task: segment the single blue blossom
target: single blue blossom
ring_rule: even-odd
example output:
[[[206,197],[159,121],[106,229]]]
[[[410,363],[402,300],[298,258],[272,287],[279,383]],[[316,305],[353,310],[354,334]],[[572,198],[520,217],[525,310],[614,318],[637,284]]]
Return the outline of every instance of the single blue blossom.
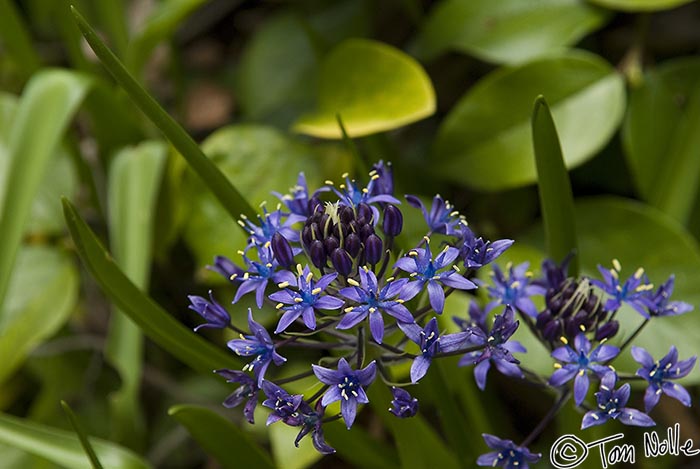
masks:
[[[259,388],[256,381],[242,371],[225,369],[219,369],[214,372],[226,378],[228,383],[238,383],[242,385],[226,398],[223,404],[226,408],[233,408],[245,401],[247,401],[244,407],[243,413],[247,420],[252,424],[254,423],[254,412],[257,402]]]
[[[330,386],[321,400],[321,404],[325,407],[334,402],[340,401],[341,413],[348,429],[350,429],[356,417],[358,403],[368,403],[369,400],[365,392],[364,387],[368,386],[374,381],[376,373],[376,364],[373,360],[365,369],[356,370],[352,369],[345,358],[340,358],[337,371],[316,365],[312,365],[313,371],[317,378],[323,383]]]
[[[463,259],[465,268],[470,268],[477,269],[492,262],[497,258],[515,242],[509,239],[504,239],[493,241],[484,241],[482,237],[476,237],[471,229],[464,223],[460,223],[457,227],[457,234],[459,238],[457,245],[460,253],[460,259]]]
[[[371,270],[359,268],[360,279],[359,283],[352,279],[348,279],[348,283],[353,286],[339,290],[340,295],[357,304],[344,309],[345,314],[337,326],[337,329],[348,329],[353,327],[369,316],[369,325],[372,336],[377,343],[381,343],[384,335],[384,321],[382,313],[388,314],[401,322],[407,323],[415,321],[407,308],[403,305],[403,301],[395,299],[408,281],[407,279],[400,279],[389,282],[380,290],[378,286],[376,276]]]
[[[278,232],[291,242],[295,242],[299,241],[299,232],[291,227],[299,220],[291,219],[283,212],[279,209],[269,213],[263,204],[263,215],[257,215],[258,223],[254,223],[249,219],[242,215],[242,220],[239,220],[239,224],[250,234],[250,242],[249,246],[266,246],[267,243],[272,241],[273,235]]]
[[[197,313],[207,322],[194,328],[195,332],[202,328],[224,328],[230,326],[230,317],[228,313],[214,298],[211,290],[209,290],[210,301],[202,297],[193,295],[187,296],[191,303],[192,304],[188,307]]]
[[[684,387],[671,381],[688,375],[696,363],[696,356],[678,362],[678,352],[675,346],[671,346],[669,353],[660,360],[655,361],[649,353],[643,348],[634,346],[631,351],[633,357],[642,367],[635,373],[650,383],[646,390],[644,400],[646,413],[650,412],[660,399],[661,392],[677,400],[687,407],[691,406],[691,396]]]
[[[449,202],[443,199],[440,195],[436,195],[433,199],[430,212],[429,213],[421,199],[413,195],[406,195],[405,197],[410,206],[421,209],[422,213],[431,233],[444,234],[450,236],[458,234],[458,225],[463,224],[464,218],[454,208]]]
[[[574,349],[568,344],[553,350],[551,356],[563,364],[559,363],[555,364],[556,370],[549,379],[549,384],[558,387],[574,378],[574,398],[577,405],[581,405],[586,396],[589,386],[589,379],[588,375],[590,370],[600,377],[611,371],[611,367],[604,364],[616,357],[621,350],[617,347],[605,344],[601,344],[591,351],[591,343],[584,333],[579,333],[574,340]]]
[[[610,371],[602,377],[600,384],[600,390],[595,393],[597,404],[597,409],[589,411],[585,414],[582,423],[581,429],[603,424],[611,419],[617,420],[626,425],[646,427],[655,425],[655,422],[647,415],[636,409],[625,407],[630,397],[630,387],[629,383],[625,384],[616,390],[614,389],[617,381],[617,376],[615,372]]]
[[[418,399],[412,396],[409,392],[402,388],[393,386],[391,391],[393,398],[391,402],[392,407],[389,410],[391,413],[400,418],[407,418],[415,416],[418,412],[419,404]]]
[[[675,276],[671,275],[665,283],[659,287],[655,294],[643,298],[651,316],[674,316],[683,314],[693,310],[693,306],[687,303],[680,301],[669,301],[674,289]]]
[[[210,270],[219,274],[227,280],[236,285],[242,281],[241,277],[245,274],[245,270],[240,267],[228,258],[224,256],[215,256],[213,265],[206,267]]]
[[[411,367],[410,374],[412,382],[415,383],[421,379],[427,372],[435,355],[439,353],[447,353],[456,351],[468,345],[473,333],[470,331],[444,335],[440,335],[438,328],[437,320],[434,316],[423,329],[415,323],[405,324],[399,323],[399,326],[408,338],[420,346],[420,353],[414,360]]]
[[[304,418],[303,413],[311,413],[311,408],[303,399],[303,395],[291,395],[285,390],[279,386],[265,379],[260,386],[267,398],[262,405],[273,410],[269,415],[265,425],[269,425],[281,420],[286,424],[292,426],[301,426],[304,422]]]
[[[476,365],[474,369],[475,379],[478,387],[483,391],[486,385],[486,381],[491,362],[495,365],[498,371],[507,376],[523,378],[524,374],[518,365],[519,361],[511,353],[525,353],[526,349],[517,341],[509,340],[519,326],[519,321],[514,320],[514,312],[508,305],[503,313],[495,316],[494,322],[491,331],[486,334],[482,329],[475,327],[468,330],[473,334],[469,339],[472,345],[485,347],[481,350],[467,353],[458,361],[458,366]]]
[[[320,192],[327,191],[327,188],[318,189],[310,198],[306,179],[304,173],[300,172],[297,179],[297,184],[290,189],[289,194],[281,194],[277,192],[272,192],[272,194],[279,198],[289,211],[290,213],[287,220],[286,226],[302,221],[312,215],[313,208],[310,200]]]
[[[248,269],[240,278],[236,273],[231,276],[231,281],[240,280],[240,284],[232,302],[237,303],[243,295],[253,291],[256,291],[256,303],[258,308],[262,308],[266,288],[270,280],[276,283],[291,282],[296,280],[295,276],[288,270],[278,270],[279,266],[278,262],[274,258],[274,254],[270,244],[257,249],[259,261],[251,261],[243,251],[240,252]]]
[[[374,164],[369,174],[373,181],[370,190],[370,195],[374,196],[384,194],[393,195],[394,191],[393,178],[391,163],[384,163],[381,159],[379,162]]]
[[[265,328],[254,320],[250,307],[248,310],[248,323],[252,335],[244,336],[242,334],[240,339],[229,340],[227,346],[239,356],[249,357],[254,356],[254,360],[244,366],[243,371],[252,371],[256,377],[258,386],[260,386],[264,377],[265,373],[271,362],[278,366],[286,362],[286,358],[283,357],[276,352],[274,345],[269,334]]]
[[[528,448],[517,446],[512,440],[504,440],[489,434],[481,434],[489,448],[496,450],[478,457],[477,462],[478,466],[502,467],[509,469],[528,469],[530,464],[534,464],[540,460],[542,454],[530,452]]]
[[[599,288],[611,297],[604,303],[604,309],[611,312],[619,309],[622,303],[626,303],[647,319],[650,317],[646,307],[653,285],[649,282],[641,267],[623,283],[620,283],[620,277],[621,265],[615,258],[613,261],[613,268],[609,270],[598,264],[598,269],[604,280],[595,279],[591,279],[591,284]]]
[[[339,309],[344,304],[343,300],[327,295],[322,294],[326,289],[336,278],[338,274],[333,273],[322,276],[318,281],[313,280],[313,274],[307,266],[302,269],[301,265],[297,265],[298,278],[295,279],[298,290],[291,289],[288,280],[277,285],[283,290],[274,293],[268,297],[278,303],[277,308],[284,311],[275,331],[276,335],[284,331],[297,319],[301,316],[307,328],[314,330],[316,326],[315,309],[332,310]]]
[[[475,284],[461,275],[453,268],[449,268],[458,257],[459,251],[455,248],[447,246],[433,261],[429,240],[425,249],[417,248],[409,251],[408,255],[399,259],[394,267],[409,273],[415,280],[407,283],[401,291],[400,298],[405,301],[412,299],[427,285],[428,294],[431,307],[440,315],[444,308],[445,297],[443,286],[464,290],[468,290],[478,288]],[[446,268],[449,270],[439,271]]]
[[[538,313],[537,309],[531,298],[531,296],[545,293],[545,289],[541,286],[531,281],[531,273],[528,271],[529,263],[526,262],[514,267],[510,262],[506,268],[508,272],[507,276],[502,272],[498,265],[494,265],[491,274],[493,285],[488,285],[489,296],[494,299],[489,305],[489,308],[499,304],[509,305],[532,317],[536,317]]]

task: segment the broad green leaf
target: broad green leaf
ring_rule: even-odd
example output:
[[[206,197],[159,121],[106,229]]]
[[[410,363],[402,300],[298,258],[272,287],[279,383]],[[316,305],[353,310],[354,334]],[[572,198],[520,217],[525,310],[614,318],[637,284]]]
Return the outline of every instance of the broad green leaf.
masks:
[[[683,223],[687,223],[698,191],[698,178],[700,174],[700,104],[700,60],[693,57],[672,60],[649,72],[640,86],[631,91],[629,107],[623,128],[623,140],[626,156],[641,195],[649,202]]]
[[[615,132],[623,116],[625,105],[625,93],[622,79],[611,66],[599,57],[583,51],[573,51],[567,54],[539,59],[520,66],[504,67],[486,76],[463,96],[441,125],[432,153],[431,167],[436,176],[483,190],[498,190],[522,186],[535,182],[536,174],[531,138],[530,121],[533,100],[539,95],[547,96],[557,128],[567,168],[576,167],[592,157],[605,145]]]
[[[167,145],[157,141],[149,141],[134,147],[124,149],[115,156],[109,172],[108,194],[110,238],[115,259],[132,282],[141,289],[147,289],[151,263],[156,200],[167,153]],[[111,402],[114,415],[114,436],[118,442],[128,442],[128,446],[135,447],[142,438],[143,424],[138,405],[139,385],[141,378],[143,354],[143,338],[138,328],[127,315],[115,309],[111,318],[106,351],[107,357],[119,372],[122,379],[122,387],[119,392],[113,395]]]
[[[175,357],[195,370],[204,373],[211,373],[214,369],[237,367],[237,360],[231,355],[213,345],[189,330],[159,306],[149,297],[142,292],[128,279],[70,203],[64,198],[64,213],[69,230],[83,262],[103,290],[117,306],[132,319],[147,336]]]
[[[4,299],[10,275],[21,239],[26,227],[31,207],[41,182],[45,175],[51,156],[55,154],[64,131],[76,111],[89,87],[90,81],[84,77],[72,72],[57,69],[43,71],[34,75],[26,86],[17,108],[8,136],[7,150],[8,168],[0,174],[0,306]]]
[[[350,430],[340,421],[326,423],[323,427],[324,436],[328,444],[335,448],[338,454],[342,459],[356,467],[380,469],[398,469],[398,457],[394,448],[382,443],[365,432],[363,428],[355,426]]]
[[[279,201],[271,192],[287,193],[288,189],[296,184],[299,172],[305,172],[310,192],[320,187],[325,179],[338,177],[351,166],[348,156],[343,154],[328,158],[319,151],[307,145],[297,142],[274,128],[254,125],[226,126],[212,134],[202,145],[205,152],[223,173],[231,179],[236,178],[237,184],[251,202],[257,205],[265,201],[269,202],[268,211],[274,210]],[[210,264],[215,255],[226,255],[231,257],[246,245],[246,236],[235,227],[236,223],[228,218],[209,193],[203,190],[200,184],[193,183],[184,188],[192,208],[184,233],[186,240],[194,251],[199,265]]]
[[[554,121],[544,97],[540,96],[535,101],[532,119],[532,129],[533,143],[537,172],[538,189],[545,234],[548,257],[560,264],[571,252],[576,253],[569,266],[570,275],[578,276],[578,259],[573,195]]]
[[[102,63],[135,103],[161,131],[186,160],[226,209],[231,217],[236,218],[242,213],[250,217],[255,217],[255,212],[246,200],[206,156],[192,138],[155,100],[133,77],[119,60],[104,43],[80,14],[73,7],[73,13],[80,29],[91,47]]]
[[[611,9],[631,12],[646,11],[656,11],[674,8],[691,2],[694,0],[588,0],[590,3]]]
[[[61,400],[61,404],[74,430],[77,434],[82,447],[89,459],[93,469],[104,469],[92,446],[87,435],[82,428],[75,413],[65,401]]]
[[[349,136],[357,137],[394,129],[430,116],[435,110],[435,93],[428,75],[417,61],[394,47],[379,42],[360,39],[349,39],[340,44],[325,57],[321,66],[319,78],[317,110],[300,118],[294,125],[294,130],[316,137],[338,139],[343,137],[337,123],[337,115],[341,115]]]
[[[88,458],[85,454],[78,438],[73,433],[4,414],[0,414],[0,442],[44,458],[67,469],[91,469],[92,467]],[[91,437],[90,441],[100,461],[105,469],[145,469],[151,467],[148,463],[133,453],[121,447],[109,442]]]
[[[0,320],[0,356],[4,357],[0,363],[0,383],[6,380],[23,362],[29,353],[44,340],[54,334],[67,320],[74,308],[78,293],[78,274],[69,256],[55,249],[44,247],[33,246],[21,249],[14,269]]]
[[[213,456],[223,468],[229,468],[233,469],[242,467],[259,468],[271,468],[275,467],[269,455],[256,443],[252,439],[250,435],[220,415],[204,407],[189,405],[178,405],[170,408],[168,414],[185,427],[193,438],[200,444],[207,454]]]
[[[584,274],[601,278],[596,268],[598,264],[610,268],[612,259],[617,258],[623,266],[622,277],[631,276],[638,267],[643,267],[653,283],[657,286],[666,281],[669,275],[675,274],[676,281],[672,299],[688,302],[698,308],[700,304],[700,293],[696,284],[700,274],[700,250],[696,241],[676,222],[654,208],[631,200],[616,198],[592,198],[578,201],[575,208],[578,239],[581,252],[581,266]],[[677,347],[682,358],[700,353],[700,316],[695,311],[675,317],[654,318],[633,343],[646,348],[655,358],[667,354],[671,344]],[[634,331],[643,318],[631,308],[625,307],[615,317],[621,321],[620,332],[611,342],[618,343]],[[545,373],[551,373],[552,362],[540,353],[543,349],[530,341],[522,340],[529,350],[524,364]],[[634,372],[638,366],[626,351],[615,365],[619,370]],[[538,229],[529,235],[525,241],[541,247],[542,230]],[[688,383],[700,383],[700,373],[691,373],[686,379]]]
[[[410,50],[422,60],[430,60],[449,49],[457,50],[490,62],[501,63],[513,63],[526,61],[538,56],[560,51],[577,42],[584,36],[602,26],[610,16],[606,11],[591,5],[582,0],[530,0],[524,2],[520,0],[444,0],[433,9]]]

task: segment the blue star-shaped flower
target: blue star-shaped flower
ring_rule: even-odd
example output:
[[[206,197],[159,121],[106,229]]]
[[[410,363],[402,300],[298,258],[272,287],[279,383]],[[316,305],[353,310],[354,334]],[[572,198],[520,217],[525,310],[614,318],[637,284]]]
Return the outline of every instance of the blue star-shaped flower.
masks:
[[[230,279],[233,281],[241,281],[232,303],[237,303],[243,295],[253,291],[256,291],[256,303],[258,308],[262,308],[266,288],[270,279],[276,283],[295,281],[295,276],[290,272],[286,270],[276,270],[280,267],[278,263],[274,258],[274,254],[269,243],[266,245],[257,249],[259,261],[251,261],[244,252],[240,252],[248,269],[240,278],[237,273],[232,275]]]
[[[651,289],[653,289],[653,285],[649,283],[643,269],[641,267],[623,283],[620,283],[620,278],[621,264],[615,259],[613,262],[613,269],[607,269],[598,264],[598,269],[603,277],[603,281],[596,279],[591,279],[591,283],[602,290],[610,296],[604,305],[604,309],[611,312],[618,310],[623,303],[627,303],[644,317],[648,319],[650,316],[646,308]]]
[[[493,284],[488,286],[489,296],[495,299],[488,305],[489,309],[499,304],[509,305],[532,317],[536,317],[538,312],[536,307],[531,299],[531,296],[545,293],[545,289],[541,286],[531,281],[531,275],[528,271],[529,263],[526,262],[514,267],[510,262],[506,268],[508,272],[507,277],[498,266],[494,264],[492,273],[491,273]]]
[[[550,378],[549,384],[553,386],[560,386],[574,378],[574,396],[576,404],[580,405],[585,398],[589,387],[588,371],[592,371],[601,377],[610,371],[610,367],[602,364],[611,360],[618,355],[620,350],[618,347],[602,344],[591,351],[591,344],[584,334],[580,333],[574,338],[574,348],[565,345],[554,350],[551,355],[557,360],[566,364],[556,364],[557,369]]]
[[[363,388],[368,386],[374,381],[376,373],[376,365],[373,360],[365,369],[353,370],[345,359],[341,358],[336,371],[316,365],[312,365],[313,371],[316,376],[321,382],[330,386],[321,400],[321,404],[325,407],[334,402],[340,401],[341,413],[348,429],[350,429],[356,417],[358,403],[368,403],[369,400]]]
[[[421,379],[427,372],[434,356],[439,353],[446,353],[456,351],[468,345],[473,335],[471,331],[462,332],[440,336],[438,328],[437,320],[434,316],[426,325],[423,329],[415,323],[405,324],[399,323],[399,326],[408,338],[420,346],[420,353],[414,360],[411,367],[410,374],[412,382],[415,383]]]
[[[675,278],[672,274],[665,283],[659,287],[655,294],[643,298],[651,316],[674,316],[683,314],[693,310],[693,306],[687,303],[680,301],[669,301],[673,291]]]
[[[295,320],[301,316],[306,326],[313,331],[316,327],[315,309],[328,310],[339,309],[345,302],[330,295],[321,295],[325,290],[336,278],[338,274],[333,273],[322,276],[318,281],[313,280],[313,274],[307,265],[302,271],[301,265],[297,265],[298,277],[296,281],[298,290],[291,290],[288,280],[277,285],[283,290],[274,293],[268,297],[278,303],[277,308],[285,311],[281,318],[275,331],[276,335],[287,329]]]
[[[655,422],[647,415],[638,410],[626,407],[625,406],[629,399],[630,395],[630,387],[629,383],[625,384],[616,390],[614,389],[617,381],[617,377],[616,373],[611,371],[604,375],[600,384],[600,391],[595,393],[597,404],[597,409],[589,411],[585,414],[582,423],[581,429],[603,424],[611,419],[617,420],[626,425],[647,427],[655,425]]]
[[[265,328],[254,320],[250,307],[248,310],[248,321],[250,330],[253,335],[243,336],[242,334],[240,339],[235,339],[228,342],[227,346],[238,355],[247,357],[254,356],[254,360],[244,366],[243,371],[252,371],[256,377],[258,386],[260,386],[264,377],[265,373],[271,362],[278,366],[284,363],[286,359],[277,353],[270,336]]]
[[[489,434],[481,434],[489,448],[496,450],[478,457],[477,462],[478,466],[504,467],[507,469],[529,469],[529,464],[533,464],[541,459],[541,454],[531,453],[527,448],[518,446],[512,440],[504,440]]]
[[[406,195],[405,197],[410,206],[421,209],[422,213],[431,233],[444,234],[450,236],[458,234],[457,227],[463,222],[463,218],[448,201],[444,200],[440,195],[436,195],[433,199],[430,212],[427,209],[422,201],[417,197],[413,195]]]
[[[464,262],[464,267],[477,269],[492,262],[513,244],[514,240],[506,239],[497,240],[493,242],[489,241],[484,241],[482,237],[476,237],[473,232],[464,222],[457,226],[457,231],[459,238],[458,242],[460,257]]]
[[[279,386],[265,379],[260,386],[267,398],[262,405],[273,410],[269,415],[266,424],[268,426],[276,422],[281,420],[286,424],[292,426],[299,426],[303,424],[304,420],[303,413],[311,413],[311,408],[303,399],[303,395],[291,395],[285,390]]]
[[[388,410],[396,416],[400,418],[407,418],[415,416],[418,411],[419,404],[418,399],[413,397],[409,392],[402,388],[393,386],[392,389],[392,394],[393,398],[391,402],[392,407]]]
[[[507,306],[503,314],[495,316],[493,326],[490,332],[486,333],[481,329],[476,327],[467,329],[473,334],[469,340],[474,345],[484,345],[483,350],[467,353],[458,361],[458,366],[476,365],[474,369],[475,379],[478,387],[483,391],[486,385],[486,381],[491,361],[495,365],[499,372],[508,376],[521,378],[524,376],[522,370],[518,367],[519,361],[511,354],[515,352],[525,353],[526,349],[517,341],[508,341],[519,326],[519,322],[515,320],[512,308]]]
[[[655,361],[645,349],[636,346],[631,349],[632,356],[642,367],[635,374],[645,379],[649,384],[644,396],[645,410],[648,414],[658,402],[661,392],[677,400],[687,407],[691,406],[691,397],[687,390],[679,384],[670,381],[687,376],[695,364],[697,356],[678,362],[678,352],[675,346],[671,346],[669,353],[660,360]]]
[[[384,332],[384,322],[382,313],[386,313],[397,319],[397,321],[407,323],[413,322],[413,317],[407,308],[403,306],[402,301],[394,299],[408,281],[407,279],[400,279],[389,282],[379,291],[376,276],[372,271],[366,269],[359,269],[360,283],[348,278],[348,283],[354,286],[341,289],[338,294],[358,304],[345,308],[346,313],[337,326],[338,329],[348,329],[353,327],[369,316],[369,323],[372,336],[376,342],[382,343]]]
[[[257,399],[259,388],[256,381],[242,371],[226,369],[220,369],[214,371],[225,378],[228,383],[238,383],[242,385],[226,398],[223,404],[226,408],[234,408],[247,399],[243,412],[245,417],[251,424],[254,423],[254,411],[257,404]]]
[[[461,275],[455,269],[441,270],[447,268],[457,259],[459,252],[456,248],[447,247],[433,260],[429,242],[426,242],[426,249],[418,248],[409,251],[408,255],[396,261],[395,267],[409,273],[415,280],[406,284],[402,290],[400,296],[402,300],[407,301],[415,297],[427,285],[428,293],[431,307],[440,315],[444,308],[445,296],[442,285],[463,290],[468,290],[478,288],[475,284]]]

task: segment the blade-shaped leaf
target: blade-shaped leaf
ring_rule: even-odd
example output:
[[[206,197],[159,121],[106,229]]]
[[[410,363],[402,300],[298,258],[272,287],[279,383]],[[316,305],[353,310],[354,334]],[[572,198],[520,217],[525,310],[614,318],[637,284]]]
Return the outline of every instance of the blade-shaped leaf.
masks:
[[[115,259],[129,279],[141,289],[147,289],[152,253],[154,215],[157,196],[167,152],[166,144],[151,140],[131,148],[124,149],[115,156],[109,172],[108,197],[110,236]],[[119,310],[115,310],[111,318],[106,353],[111,362],[119,372],[122,380],[122,388],[112,396],[111,402],[114,413],[113,434],[117,441],[127,442],[130,447],[138,446],[143,429],[138,404],[139,384],[141,377],[143,355],[143,340],[140,331],[130,318]]]
[[[63,70],[46,70],[34,75],[27,85],[19,102],[14,120],[8,132],[9,140],[7,146],[9,165],[6,171],[0,173],[0,306],[3,302],[19,245],[27,223],[29,212],[51,157],[55,152],[65,130],[89,88],[90,81],[81,75]]]
[[[533,145],[537,171],[540,205],[543,219],[548,256],[559,264],[568,255],[577,250],[576,231],[573,195],[569,178],[556,129],[551,113],[544,97],[540,96],[535,101],[532,119],[532,127]],[[578,276],[578,256],[574,256],[569,265],[569,273],[574,276]]]
[[[0,0],[0,40],[5,51],[10,54],[20,70],[27,76],[28,76],[40,67],[40,59],[32,44],[31,39],[13,1],[11,0]]]
[[[87,435],[80,424],[77,417],[71,408],[65,401],[61,401],[61,405],[69,420],[74,430],[77,434],[82,447],[89,459],[93,469],[104,469],[98,458],[93,447],[92,446]]]
[[[332,50],[323,60],[319,76],[318,99],[318,108],[315,112],[304,115],[295,123],[294,130],[316,137],[338,139],[343,136],[337,124],[336,116],[341,115],[348,134],[352,137],[364,136],[397,128],[430,116],[435,110],[435,93],[429,77],[420,64],[411,57],[394,47],[375,41],[359,39],[348,39]]]
[[[70,203],[64,198],[64,213],[69,230],[82,260],[103,290],[117,306],[132,319],[147,336],[174,356],[197,371],[209,373],[214,369],[236,367],[238,362],[235,358],[195,334],[181,324],[136,287],[123,273]]]
[[[190,434],[208,454],[214,457],[222,467],[232,469],[244,467],[257,468],[268,468],[272,469],[275,467],[269,455],[244,431],[220,415],[204,407],[191,405],[178,405],[170,408],[168,413],[187,429]]]
[[[85,454],[78,438],[70,432],[58,429],[4,414],[0,414],[0,442],[44,458],[68,469],[91,469],[92,467],[88,458]],[[144,469],[151,468],[149,464],[133,453],[121,447],[106,441],[95,438],[90,439],[98,458],[106,469]]]
[[[599,5],[608,8],[617,10],[633,12],[644,11],[656,11],[674,8],[693,1],[694,0],[587,0],[591,3]]]
[[[88,43],[106,68],[123,88],[139,108],[160,130],[186,160],[206,185],[216,196],[232,217],[236,219],[242,214],[254,220],[256,212],[238,191],[206,156],[192,138],[155,100],[133,77],[119,60],[104,43],[81,15],[73,7],[73,12],[79,27]]]

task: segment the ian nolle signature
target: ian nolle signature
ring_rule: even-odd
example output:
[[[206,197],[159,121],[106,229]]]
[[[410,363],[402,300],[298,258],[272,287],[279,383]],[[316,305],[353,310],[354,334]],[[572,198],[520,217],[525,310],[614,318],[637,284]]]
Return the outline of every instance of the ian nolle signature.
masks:
[[[637,448],[630,444],[614,444],[612,443],[625,437],[624,433],[620,433],[587,443],[571,433],[560,437],[555,441],[550,450],[550,461],[553,467],[560,469],[568,469],[577,467],[585,461],[591,452],[597,452],[603,469],[607,469],[611,465],[622,462],[635,464],[637,456]],[[700,453],[700,449],[695,449],[693,440],[687,439],[681,444],[680,431],[680,424],[676,423],[673,427],[667,427],[665,438],[655,431],[646,431],[643,436],[643,458],[654,458],[666,455],[675,455],[694,456]]]

